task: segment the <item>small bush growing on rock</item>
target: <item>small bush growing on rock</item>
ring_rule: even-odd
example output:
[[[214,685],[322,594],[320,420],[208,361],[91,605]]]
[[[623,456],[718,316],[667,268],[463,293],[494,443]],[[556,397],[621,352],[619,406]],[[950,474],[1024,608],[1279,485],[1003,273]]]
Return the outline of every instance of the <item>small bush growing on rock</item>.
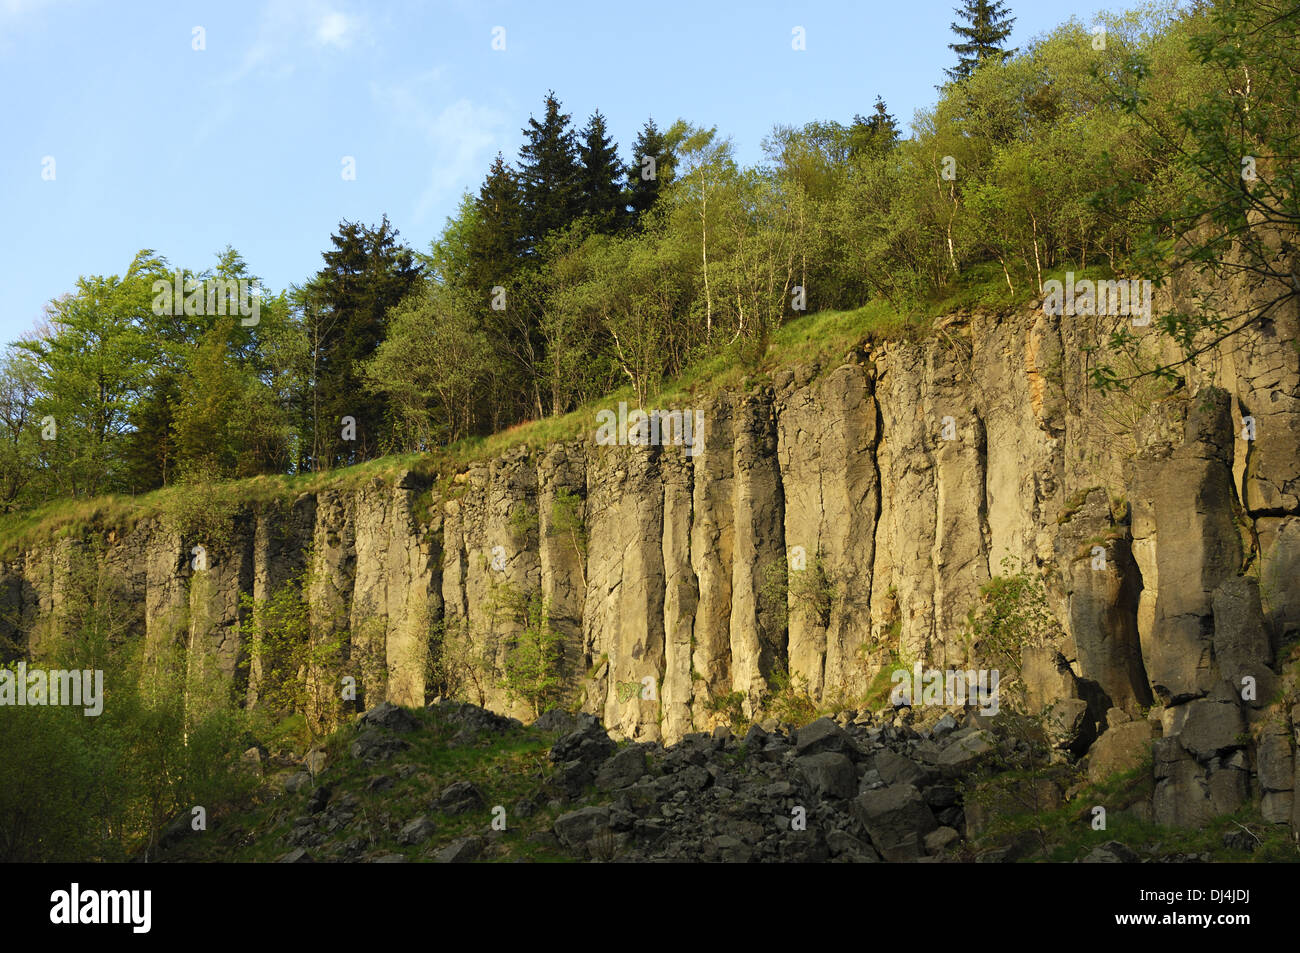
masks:
[[[706,710],[712,714],[721,715],[725,717],[729,726],[735,732],[740,733],[747,729],[749,721],[744,714],[743,707],[745,699],[745,693],[738,691],[732,692],[711,697],[706,705]]]
[[[192,542],[201,544],[211,553],[228,544],[232,537],[232,526],[240,506],[228,488],[219,482],[219,476],[214,470],[197,467],[181,478],[174,491],[167,496],[162,507],[162,517],[164,526],[188,544]]]
[[[807,691],[806,680],[797,674],[792,675],[782,668],[776,668],[768,675],[768,683],[772,693],[764,702],[763,708],[766,712],[784,722],[797,725],[802,725],[816,719],[818,711],[817,706]]]
[[[548,602],[532,596],[523,604],[521,621],[524,627],[508,650],[505,661],[504,686],[510,699],[523,698],[531,707],[536,718],[541,712],[562,702],[565,684],[561,668],[563,653],[563,636],[551,624]]]
[[[323,608],[319,602],[315,607],[317,625],[313,626],[313,609],[308,597],[311,587],[310,571],[302,570],[264,600],[254,600],[248,593],[241,597],[246,619],[240,626],[240,634],[250,653],[240,665],[247,668],[257,703],[271,715],[282,718],[296,713],[303,715],[312,745],[337,722],[341,700],[338,687],[346,669],[342,651],[348,634],[341,626],[320,625]]]
[[[820,554],[815,554],[803,569],[791,569],[784,559],[771,561],[763,570],[759,596],[761,608],[770,614],[780,629],[788,628],[790,611],[799,612],[804,619],[823,628],[829,626],[831,614],[839,589],[832,579]]]

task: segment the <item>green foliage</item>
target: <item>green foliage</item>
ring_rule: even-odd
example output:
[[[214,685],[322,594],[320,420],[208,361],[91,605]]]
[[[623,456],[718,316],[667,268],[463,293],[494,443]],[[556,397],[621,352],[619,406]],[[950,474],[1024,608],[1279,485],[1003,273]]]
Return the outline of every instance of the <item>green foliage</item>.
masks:
[[[523,629],[514,637],[506,655],[504,667],[504,686],[510,699],[522,698],[530,705],[535,716],[563,702],[566,684],[561,667],[563,656],[563,636],[552,626],[547,602],[536,596],[519,601],[517,620]]]
[[[303,468],[322,469],[358,462],[382,452],[388,408],[383,393],[365,392],[364,367],[384,338],[387,313],[420,285],[422,271],[411,250],[398,242],[398,232],[385,218],[373,228],[345,221],[330,239],[334,247],[323,254],[325,265],[296,295],[306,340],[309,365],[304,383],[311,402],[303,409],[310,423],[310,443],[299,462]],[[355,421],[355,439],[344,439],[343,418]]]
[[[532,433],[578,430],[576,414],[625,384],[638,406],[771,366],[771,353],[794,359],[786,325],[819,325],[801,310],[874,315],[869,336],[917,336],[935,310],[1026,304],[1057,274],[1159,277],[1181,267],[1207,271],[1212,290],[1234,268],[1278,293],[1245,318],[1262,321],[1294,295],[1295,163],[1286,164],[1295,99],[1294,18],[1275,4],[1232,0],[1184,11],[1162,4],[1101,19],[1106,43],[1072,19],[1015,52],[1004,47],[1012,21],[1003,3],[965,0],[954,25],[959,63],[932,108],[919,111],[906,138],[880,97],[866,116],[778,126],[764,142],[765,162],[745,167],[717,128],[678,120],[665,129],[646,121],[623,167],[599,110],[576,132],[554,92],[526,127],[516,166],[498,156],[425,255],[404,247],[386,218],[373,227],[341,222],[319,273],[289,294],[263,294],[256,326],[151,310],[150,286],[174,271],[152,250],[139,253],[124,278],[91,276],[52,306],[50,330],[18,345],[0,385],[0,505],[168,485],[189,470],[224,476],[321,471],[389,452],[437,452],[456,442],[473,447],[521,422],[548,420]],[[1126,320],[1095,319],[1080,329],[1094,382],[1109,389],[1176,372],[1155,342],[1169,336],[1188,355],[1239,329],[1208,300],[1157,321],[1153,334],[1133,334]],[[1164,383],[1098,409],[1108,433],[1128,442],[1136,413],[1163,392]],[[250,277],[242,257],[228,247],[210,271],[180,277]],[[1258,178],[1246,189],[1239,175],[1243,155],[1257,159]],[[50,415],[61,439],[42,442],[33,426]],[[342,439],[343,417],[355,420],[356,441]],[[663,393],[673,379],[688,389]]]
[[[790,569],[787,560],[774,560],[764,567],[760,589],[761,605],[777,619],[780,629],[788,626],[790,611],[798,612],[808,623],[824,628],[829,626],[832,610],[838,595],[838,588],[828,573],[825,562],[819,552],[810,558],[803,569]]]
[[[219,483],[219,475],[210,459],[197,462],[181,479],[179,485],[181,491],[167,497],[162,508],[162,519],[167,530],[178,535],[186,546],[201,545],[207,550],[209,560],[215,559],[219,551],[226,547],[233,538],[234,522],[239,513],[240,503],[228,487]]]
[[[742,734],[747,730],[749,722],[744,713],[745,693],[738,691],[713,696],[707,701],[705,707],[710,714],[718,715],[724,717],[732,731],[737,734]]]
[[[550,515],[549,534],[565,539],[572,548],[580,572],[584,591],[586,586],[587,547],[588,543],[585,521],[585,502],[578,494],[566,487],[558,487],[555,492],[552,502]]]
[[[1123,388],[1147,377],[1175,384],[1183,367],[1202,353],[1250,327],[1263,326],[1294,305],[1298,293],[1295,238],[1300,225],[1300,180],[1295,159],[1295,116],[1300,103],[1300,87],[1295,78],[1300,67],[1300,13],[1290,4],[1265,0],[1222,0],[1201,6],[1168,27],[1167,37],[1178,45],[1178,56],[1170,56],[1168,42],[1130,47],[1105,82],[1112,101],[1139,133],[1146,152],[1162,157],[1149,175],[1113,175],[1108,188],[1099,189],[1095,205],[1122,205],[1136,209],[1133,223],[1140,238],[1133,255],[1135,265],[1175,291],[1169,307],[1152,322],[1176,347],[1176,359],[1145,364],[1135,359],[1142,340],[1122,324],[1105,339],[1109,353],[1089,370],[1094,383],[1104,389]],[[1224,296],[1223,289],[1244,283],[1253,293]],[[1113,168],[1122,161],[1108,151],[1103,159]]]
[[[508,526],[515,541],[522,545],[526,543],[538,529],[539,523],[539,514],[526,502],[520,501],[511,508],[508,520]]]
[[[26,659],[29,668],[103,671],[102,713],[90,717],[81,706],[7,707],[0,721],[0,743],[6,755],[0,762],[0,859],[5,861],[48,862],[124,861],[154,847],[168,822],[180,813],[188,822],[190,807],[203,805],[210,819],[230,803],[246,797],[257,781],[238,767],[238,754],[248,743],[243,716],[228,707],[197,711],[189,700],[193,695],[220,696],[224,681],[209,686],[197,685],[182,639],[159,638],[145,654],[138,615],[118,581],[92,553],[75,557],[64,596],[64,609],[41,641],[42,655]]]
[[[262,726],[277,725],[290,716],[302,716],[309,746],[317,741],[323,729],[331,729],[339,714],[334,700],[341,696],[342,679],[346,674],[356,680],[358,700],[362,699],[366,686],[363,658],[355,652],[350,660],[344,655],[349,633],[335,620],[330,620],[324,604],[311,604],[312,576],[308,570],[301,570],[261,601],[244,592],[240,598],[245,620],[240,624],[240,635],[249,652],[240,665],[246,670]]]
[[[269,387],[257,375],[255,369],[232,358],[232,350],[236,345],[233,323],[220,323],[204,336],[186,364],[171,413],[171,436],[175,446],[175,470],[183,478],[196,476],[203,481],[224,477],[247,477],[271,470],[283,469],[287,463],[288,421]]]
[[[487,639],[473,637],[467,622],[459,625],[439,619],[432,623],[431,628],[426,679],[427,693],[471,700],[481,705],[486,701],[488,687],[495,679],[491,654],[492,646]]]
[[[959,57],[957,68],[946,71],[951,80],[962,80],[971,75],[979,66],[988,61],[1003,62],[1016,51],[1003,49],[1003,44],[1010,34],[1015,18],[1010,16],[1003,0],[963,0],[963,4],[954,11],[966,22],[951,24],[951,28],[963,42],[948,45]]]
[[[784,722],[796,725],[803,725],[815,719],[818,714],[818,707],[807,693],[806,680],[797,674],[791,675],[785,668],[776,668],[767,677],[770,694],[764,699],[763,706],[764,711]]]
[[[974,658],[1000,672],[999,695],[1000,707],[1018,713],[1027,713],[1027,699],[1021,673],[1023,648],[1059,643],[1064,634],[1059,622],[1051,612],[1042,580],[1015,566],[1009,557],[1003,560],[1004,575],[991,578],[981,589],[978,603],[967,613],[966,634]]]

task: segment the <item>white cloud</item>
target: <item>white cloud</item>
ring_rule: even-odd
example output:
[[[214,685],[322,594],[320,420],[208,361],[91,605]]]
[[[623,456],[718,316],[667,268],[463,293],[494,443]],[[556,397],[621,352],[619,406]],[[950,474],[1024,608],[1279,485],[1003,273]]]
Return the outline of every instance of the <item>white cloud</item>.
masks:
[[[415,202],[412,214],[412,224],[424,223],[435,206],[441,203],[453,203],[466,188],[474,190],[509,128],[509,117],[494,107],[474,103],[463,97],[435,109],[427,105],[436,99],[435,85],[440,76],[440,70],[434,70],[407,84],[383,87],[372,84],[372,97],[397,120],[416,130],[427,144],[431,160],[427,181]]]
[[[329,0],[269,0],[263,8],[255,35],[240,64],[225,80],[232,83],[257,70],[274,67],[282,75],[294,70],[293,55],[309,44],[317,49],[330,48],[343,51],[368,34],[368,23],[362,15],[348,13]]]
[[[317,45],[344,48],[350,45],[352,39],[361,28],[361,20],[338,11],[330,11],[321,15],[317,24],[315,37]]]

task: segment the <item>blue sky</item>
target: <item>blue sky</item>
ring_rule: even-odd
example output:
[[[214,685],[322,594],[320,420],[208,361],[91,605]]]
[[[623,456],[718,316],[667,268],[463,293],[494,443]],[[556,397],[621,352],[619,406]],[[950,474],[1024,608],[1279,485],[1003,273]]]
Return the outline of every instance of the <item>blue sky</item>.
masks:
[[[932,103],[950,52],[953,0],[882,0],[583,2],[268,0],[261,2],[141,2],[134,0],[0,0],[0,223],[2,227],[0,340],[10,341],[37,324],[47,300],[72,289],[79,274],[122,274],[137,250],[148,247],[189,268],[207,268],[224,245],[234,245],[271,289],[303,281],[318,268],[330,234],[342,219],[376,222],[386,212],[409,244],[425,249],[466,190],[476,191],[496,151],[516,157],[524,124],[553,88],[578,126],[599,106],[624,156],[648,115],[664,127],[679,116],[732,137],[742,162],[761,159],[761,140],[774,124],[849,118],[869,111],[878,93],[902,122]],[[1082,0],[1011,0],[1016,46],[1074,16],[1089,25],[1102,5]],[[792,50],[792,29],[804,27],[806,51]],[[342,177],[343,156],[355,157],[356,180]],[[505,51],[492,49],[493,28],[505,28]],[[195,50],[194,27],[202,27],[203,50]]]

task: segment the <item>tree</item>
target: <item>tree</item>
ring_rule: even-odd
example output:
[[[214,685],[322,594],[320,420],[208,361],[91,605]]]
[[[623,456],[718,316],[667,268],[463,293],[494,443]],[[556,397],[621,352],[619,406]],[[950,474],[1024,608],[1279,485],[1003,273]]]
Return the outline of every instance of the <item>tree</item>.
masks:
[[[233,353],[234,325],[216,323],[193,354],[182,379],[172,427],[176,450],[176,465],[181,474],[209,479],[250,476],[281,467],[288,436],[288,422],[269,388]]]
[[[33,479],[38,473],[39,446],[38,429],[32,416],[38,393],[38,374],[29,354],[11,346],[0,360],[0,510],[9,511],[25,496]]]
[[[367,459],[382,452],[387,407],[381,395],[365,395],[362,363],[372,356],[385,334],[386,313],[416,287],[423,276],[411,249],[397,241],[398,233],[385,218],[374,228],[344,221],[331,240],[334,247],[323,254],[325,265],[299,295],[299,304],[307,332],[310,361],[312,469],[323,469]],[[344,424],[344,418],[351,418],[351,426]]]
[[[503,682],[509,700],[521,699],[529,703],[534,717],[562,700],[565,684],[561,666],[563,659],[563,634],[552,625],[549,601],[537,596],[526,597],[513,591],[506,596],[521,628],[508,647],[504,665]]]
[[[494,287],[506,285],[522,262],[525,246],[526,214],[524,192],[517,174],[498,153],[484,181],[473,208],[464,207],[455,222],[457,231],[464,236],[460,244],[442,243],[441,250],[445,260],[443,281],[459,279],[487,305]]]
[[[674,184],[674,215],[672,227],[692,236],[699,249],[700,273],[704,297],[705,339],[706,346],[713,342],[715,321],[714,314],[715,290],[711,281],[711,257],[715,265],[719,257],[717,225],[727,191],[735,185],[737,171],[731,139],[717,139],[716,128],[702,129],[678,122],[670,132],[671,136],[681,143],[679,151],[682,175]]]
[[[581,190],[583,171],[579,164],[574,132],[570,126],[570,115],[561,112],[561,105],[553,92],[548,92],[542,122],[530,117],[528,127],[523,130],[526,140],[520,151],[520,180],[522,185],[524,213],[523,229],[530,253],[548,232],[568,225],[581,213],[583,197]]]
[[[152,325],[152,284],[156,278],[168,278],[165,261],[147,249],[138,253],[124,277],[79,277],[76,292],[52,302],[47,311],[51,325],[49,334],[17,344],[30,356],[38,376],[40,393],[33,418],[53,423],[53,438],[43,441],[42,453],[58,491],[68,495],[93,495],[120,487],[121,471],[117,443],[128,431],[131,407],[148,380],[152,343],[144,330]]]
[[[953,11],[966,22],[951,24],[951,29],[962,41],[948,46],[959,55],[957,67],[945,71],[952,81],[966,80],[986,59],[994,59],[1003,63],[1017,51],[1004,49],[1003,44],[1010,35],[1015,18],[1010,16],[1003,0],[963,0],[963,5]]]
[[[617,154],[617,146],[608,135],[604,116],[597,110],[592,115],[582,132],[578,152],[581,164],[580,179],[581,213],[595,219],[597,230],[608,233],[618,230],[625,224],[626,213],[620,180],[624,172]]]
[[[876,155],[889,152],[896,146],[899,136],[898,126],[882,98],[877,96],[871,115],[865,118],[855,114],[853,123],[848,131],[849,155],[855,157],[862,155]]]
[[[476,309],[451,287],[433,285],[396,306],[389,316],[388,335],[364,368],[371,390],[384,394],[391,412],[390,424],[395,445],[401,452],[424,451],[478,432],[478,423],[491,412],[486,402],[495,401],[500,389],[496,385],[503,371],[478,320]]]
[[[129,416],[131,431],[124,448],[124,482],[133,492],[144,492],[165,486],[174,479],[178,455],[173,427],[176,409],[181,397],[180,374],[165,367],[157,367],[143,393],[131,408]]]
[[[657,127],[651,117],[644,125],[633,146],[632,161],[626,169],[627,199],[632,224],[639,224],[642,218],[655,204],[663,188],[672,182],[676,158],[667,138]]]
[[[1133,262],[1148,275],[1199,277],[1201,288],[1156,317],[1155,326],[1177,346],[1176,359],[1122,375],[1108,362],[1098,362],[1089,373],[1100,389],[1123,388],[1146,376],[1176,382],[1183,367],[1235,334],[1288,321],[1300,293],[1300,164],[1296,163],[1298,86],[1295,78],[1300,72],[1300,9],[1282,0],[1222,0],[1192,15],[1188,49],[1208,81],[1170,117],[1151,93],[1159,75],[1149,51],[1132,50],[1111,89],[1114,102],[1135,119],[1180,180],[1179,202],[1159,202],[1160,182],[1144,179],[1097,191],[1094,208],[1118,201],[1150,211]],[[1122,324],[1110,334],[1109,347],[1132,358],[1140,351],[1140,338]],[[1192,84],[1186,74],[1179,78],[1184,89]]]

